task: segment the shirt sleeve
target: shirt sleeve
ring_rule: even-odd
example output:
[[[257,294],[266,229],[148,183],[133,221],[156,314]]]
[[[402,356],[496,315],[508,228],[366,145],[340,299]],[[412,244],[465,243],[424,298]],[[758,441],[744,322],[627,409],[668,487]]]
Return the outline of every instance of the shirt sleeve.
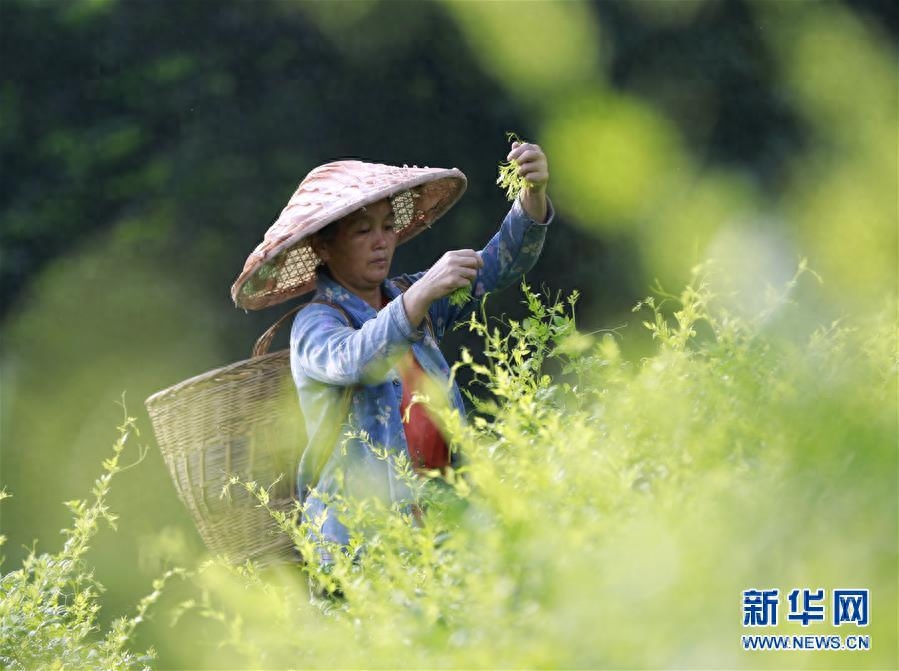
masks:
[[[358,330],[352,327],[341,312],[325,304],[312,304],[300,311],[294,321],[291,332],[291,358],[309,377],[324,383],[342,386],[384,382],[396,361],[409,349],[411,342],[423,338],[423,332],[413,327],[408,318],[400,296],[394,299],[373,318],[368,320]]]
[[[442,339],[445,332],[456,321],[466,318],[480,303],[487,293],[508,287],[533,267],[542,251],[547,228],[554,219],[555,213],[551,202],[547,197],[547,218],[545,222],[538,222],[529,216],[516,198],[497,232],[479,253],[484,263],[474,282],[471,299],[465,304],[458,306],[450,304],[449,297],[444,297],[433,302],[428,310],[438,339]],[[406,276],[407,283],[411,284],[421,278],[426,271]]]

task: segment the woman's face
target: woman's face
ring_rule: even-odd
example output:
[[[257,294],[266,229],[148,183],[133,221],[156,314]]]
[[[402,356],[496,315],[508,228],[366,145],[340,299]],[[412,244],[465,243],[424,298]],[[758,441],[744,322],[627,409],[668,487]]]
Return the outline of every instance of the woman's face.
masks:
[[[331,240],[323,241],[316,246],[316,251],[328,267],[333,277],[341,284],[357,294],[365,294],[374,291],[388,275],[396,243],[393,208],[387,199],[372,204],[351,214],[334,224],[337,228],[337,233]]]

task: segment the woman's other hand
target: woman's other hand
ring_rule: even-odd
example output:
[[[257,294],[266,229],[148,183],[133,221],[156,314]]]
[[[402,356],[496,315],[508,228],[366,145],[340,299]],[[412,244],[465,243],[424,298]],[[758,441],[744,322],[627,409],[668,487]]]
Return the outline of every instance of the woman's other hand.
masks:
[[[478,270],[484,266],[483,261],[476,250],[468,249],[448,251],[413,285],[403,295],[404,306],[410,322],[415,328],[419,327],[431,303],[436,300],[448,295],[457,289],[470,284],[476,278]]]
[[[530,217],[538,222],[545,222],[547,215],[546,190],[549,179],[549,172],[547,158],[540,146],[533,143],[526,143],[514,142],[506,160],[510,161],[515,160],[518,164],[518,174],[527,180],[528,186],[520,192],[519,197],[521,204]]]

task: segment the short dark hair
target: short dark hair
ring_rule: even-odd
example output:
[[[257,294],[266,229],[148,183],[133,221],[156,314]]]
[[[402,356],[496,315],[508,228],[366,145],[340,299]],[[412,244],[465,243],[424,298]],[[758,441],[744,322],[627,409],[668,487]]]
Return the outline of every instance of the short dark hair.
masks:
[[[311,242],[316,243],[330,243],[337,237],[338,231],[338,226],[341,220],[336,220],[315,233],[311,236],[312,238]]]
[[[322,244],[328,244],[335,240],[339,231],[339,224],[341,220],[336,220],[310,236],[309,242],[309,246],[317,256],[316,247]],[[327,267],[326,262],[319,257],[316,268]]]

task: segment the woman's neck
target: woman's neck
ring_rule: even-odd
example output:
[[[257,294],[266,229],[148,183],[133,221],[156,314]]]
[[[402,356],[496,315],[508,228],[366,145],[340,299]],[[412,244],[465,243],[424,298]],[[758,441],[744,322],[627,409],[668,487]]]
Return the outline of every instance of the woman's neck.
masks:
[[[383,307],[382,292],[380,287],[378,287],[365,295],[357,294],[371,306],[375,311],[379,311]]]
[[[383,307],[382,298],[382,290],[380,285],[370,288],[366,288],[354,287],[345,281],[335,276],[333,272],[327,266],[323,266],[321,270],[328,275],[331,280],[341,285],[344,289],[360,298],[377,311]]]

